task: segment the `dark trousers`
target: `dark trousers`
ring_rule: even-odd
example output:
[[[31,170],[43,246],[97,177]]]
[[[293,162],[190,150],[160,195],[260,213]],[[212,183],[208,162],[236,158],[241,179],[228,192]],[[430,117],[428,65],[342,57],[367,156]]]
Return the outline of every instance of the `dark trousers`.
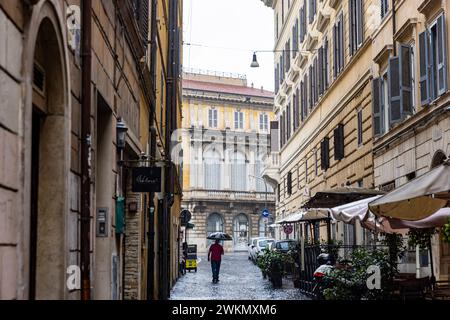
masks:
[[[219,278],[220,266],[221,262],[220,260],[218,261],[211,260],[211,266],[212,270],[213,280],[218,280]]]

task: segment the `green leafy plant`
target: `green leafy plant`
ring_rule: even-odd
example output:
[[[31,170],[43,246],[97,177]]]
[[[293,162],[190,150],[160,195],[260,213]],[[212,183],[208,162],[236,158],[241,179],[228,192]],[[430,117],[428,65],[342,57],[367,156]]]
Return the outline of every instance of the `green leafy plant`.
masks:
[[[329,241],[323,240],[321,246],[321,247],[325,249],[328,254],[332,257],[333,261],[337,261],[339,257],[339,252],[341,245],[342,247],[343,241],[341,240],[337,240],[333,239]]]
[[[323,280],[327,283],[327,287],[323,293],[326,300],[374,300],[385,299],[390,296],[392,279],[398,270],[392,266],[389,252],[386,250],[376,249],[372,250],[362,249],[355,249],[350,256],[349,263],[343,264],[339,264],[326,275]],[[367,273],[368,267],[374,265],[379,266],[381,275],[381,289],[377,289],[369,290],[366,282],[370,274]]]
[[[446,224],[443,225],[442,230],[442,238],[445,242],[450,243],[450,218],[449,218]]]
[[[407,235],[408,237],[408,245],[412,247],[414,247],[418,245],[421,249],[425,250],[429,248],[430,240],[431,237],[438,232],[438,230],[434,228],[428,228],[426,229],[410,229],[410,230]]]
[[[394,233],[395,234],[386,234],[384,238],[381,242],[389,248],[389,255],[390,261],[392,268],[397,269],[397,265],[398,259],[401,259],[404,255],[407,249],[404,243],[403,235]]]
[[[286,275],[285,268],[285,264],[289,263],[293,263],[293,258],[288,254],[282,253],[278,251],[271,250],[267,250],[257,257],[257,265],[261,270],[263,274],[269,276],[270,280],[279,279]]]

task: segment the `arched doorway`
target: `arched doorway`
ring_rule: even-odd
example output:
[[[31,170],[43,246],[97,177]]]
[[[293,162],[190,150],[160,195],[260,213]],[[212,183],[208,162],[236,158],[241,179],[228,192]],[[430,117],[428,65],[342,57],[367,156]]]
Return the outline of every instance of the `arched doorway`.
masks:
[[[217,213],[213,213],[208,216],[207,223],[207,235],[208,237],[211,233],[218,232],[224,232],[224,223],[223,219],[221,215]],[[213,241],[208,239],[207,244],[208,247]]]
[[[233,237],[234,251],[243,251],[247,250],[247,246],[249,238],[248,239],[249,222],[247,216],[244,214],[239,214],[234,218],[233,225]]]
[[[28,298],[33,299],[64,299],[66,295],[66,263],[68,255],[66,221],[69,210],[70,146],[70,114],[67,66],[63,34],[61,30],[62,25],[57,17],[57,11],[49,0],[36,7],[27,37],[24,73],[30,76],[31,81],[26,88],[25,113],[25,121],[29,124],[25,136],[25,165],[27,174],[25,188],[24,200],[30,203],[29,216],[25,218],[29,223],[29,229],[24,231],[31,237],[27,246],[29,266],[28,283]]]

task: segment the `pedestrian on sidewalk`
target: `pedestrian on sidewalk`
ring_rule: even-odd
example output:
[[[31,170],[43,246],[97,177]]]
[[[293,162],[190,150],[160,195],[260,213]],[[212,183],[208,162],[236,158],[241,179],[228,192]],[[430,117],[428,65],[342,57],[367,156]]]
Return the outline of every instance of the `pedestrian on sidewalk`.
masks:
[[[219,276],[221,261],[221,257],[224,253],[223,247],[219,244],[219,240],[215,240],[215,243],[210,246],[208,254],[208,261],[211,261],[212,274],[213,278],[212,282],[216,284],[219,280]]]

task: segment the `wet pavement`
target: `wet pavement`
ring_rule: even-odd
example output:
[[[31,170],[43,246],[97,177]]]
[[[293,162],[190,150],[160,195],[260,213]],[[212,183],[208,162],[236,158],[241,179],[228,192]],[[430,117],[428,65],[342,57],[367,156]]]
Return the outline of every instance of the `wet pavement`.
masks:
[[[172,290],[171,295],[171,300],[307,300],[308,298],[301,294],[298,288],[294,288],[292,280],[288,279],[283,279],[283,288],[273,290],[272,285],[268,279],[263,279],[260,269],[247,259],[247,253],[230,253],[224,255],[222,261],[220,270],[219,283],[213,285],[210,262],[208,262],[206,256],[199,256],[198,268],[197,272],[191,271],[180,277]]]

